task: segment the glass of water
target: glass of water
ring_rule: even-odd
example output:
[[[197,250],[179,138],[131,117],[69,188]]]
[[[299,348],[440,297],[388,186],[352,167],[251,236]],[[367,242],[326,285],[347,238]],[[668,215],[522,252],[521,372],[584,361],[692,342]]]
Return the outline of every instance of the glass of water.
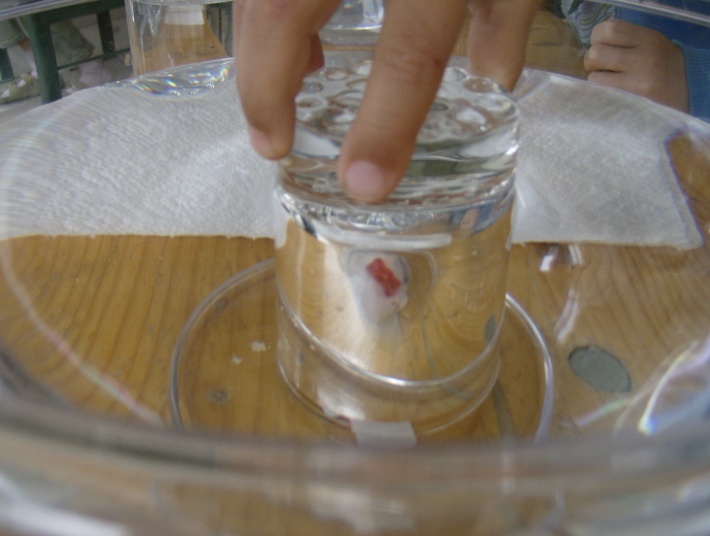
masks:
[[[129,22],[129,35],[134,75],[139,75],[179,66],[232,57],[232,31],[231,2],[215,0],[127,0],[126,8]]]
[[[385,0],[343,0],[337,10],[319,34],[323,41],[330,44],[344,46],[364,46],[374,44],[378,39],[384,16]]]
[[[297,396],[318,414],[364,433],[393,434],[404,440],[442,429],[474,410],[489,393],[497,377],[500,360],[499,335],[504,318],[509,241],[518,132],[518,106],[495,82],[469,75],[463,68],[448,67],[437,97],[420,132],[411,164],[396,190],[381,204],[353,202],[340,188],[336,175],[336,162],[342,142],[358,110],[370,69],[369,60],[345,65],[328,65],[308,78],[296,100],[298,123],[292,154],[281,162],[276,193],[276,274],[279,298],[279,336],[277,357],[282,375]]]

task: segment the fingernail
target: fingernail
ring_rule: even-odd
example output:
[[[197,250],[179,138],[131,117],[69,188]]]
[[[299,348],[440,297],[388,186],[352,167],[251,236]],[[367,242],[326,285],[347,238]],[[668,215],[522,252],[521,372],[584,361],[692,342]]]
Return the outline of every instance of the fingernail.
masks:
[[[371,201],[380,200],[384,195],[387,186],[385,175],[380,167],[370,162],[364,161],[355,161],[347,169],[344,178],[344,186],[347,193],[353,198],[364,201]]]
[[[262,156],[266,158],[271,158],[273,151],[273,146],[269,137],[264,133],[250,126],[249,127],[249,136],[252,147]]]

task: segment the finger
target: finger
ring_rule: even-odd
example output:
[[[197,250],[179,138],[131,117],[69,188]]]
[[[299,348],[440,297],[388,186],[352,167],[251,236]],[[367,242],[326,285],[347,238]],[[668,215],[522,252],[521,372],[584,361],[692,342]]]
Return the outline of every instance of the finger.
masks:
[[[596,44],[603,44],[630,48],[638,45],[638,26],[623,20],[613,19],[609,19],[594,26],[590,35],[590,40],[592,47]]]
[[[465,0],[439,0],[435,3],[430,0],[389,0],[386,7],[385,18],[374,58],[372,70],[359,113],[344,142],[338,166],[339,176],[344,188],[352,198],[369,202],[382,200],[395,188],[409,164],[419,130],[427,114],[435,96],[465,14]]]
[[[539,0],[477,0],[469,2],[469,8],[472,17],[470,22],[467,45],[470,72],[493,79],[511,91],[524,67],[527,40],[532,22],[539,5]]]
[[[620,47],[603,44],[593,44],[585,54],[584,59],[584,67],[587,72],[600,71],[612,71],[619,72],[628,70],[629,56],[629,49]]]
[[[284,157],[290,150],[293,138],[294,120],[294,98],[306,73],[323,62],[323,58],[317,33],[338,6],[337,0],[243,0],[234,3],[235,36],[234,43],[237,84],[243,110],[250,125],[250,131],[253,147],[264,157],[274,159]]]

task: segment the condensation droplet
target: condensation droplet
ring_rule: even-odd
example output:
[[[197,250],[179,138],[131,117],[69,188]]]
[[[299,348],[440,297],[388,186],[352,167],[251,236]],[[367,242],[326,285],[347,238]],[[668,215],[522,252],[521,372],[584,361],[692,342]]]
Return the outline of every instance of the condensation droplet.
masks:
[[[370,73],[372,65],[371,62],[367,61],[359,64],[354,67],[353,71],[357,74],[365,76],[368,76]]]
[[[301,89],[301,93],[312,94],[322,92],[324,89],[324,85],[320,82],[316,81],[312,79],[306,79],[303,84]]]
[[[485,124],[486,120],[485,116],[480,113],[480,112],[473,108],[465,108],[460,110],[456,114],[456,119],[462,123],[473,124]]]
[[[326,102],[323,98],[316,96],[301,96],[297,98],[296,103],[297,107],[303,109],[312,110],[320,108],[325,106]]]
[[[328,67],[330,68],[325,68],[320,71],[319,76],[323,79],[329,81],[334,81],[343,80],[347,78],[349,74],[347,70],[340,68],[332,67]]]
[[[443,78],[443,82],[454,82],[459,81],[465,79],[468,75],[466,71],[460,68],[456,67],[450,67],[445,70]]]

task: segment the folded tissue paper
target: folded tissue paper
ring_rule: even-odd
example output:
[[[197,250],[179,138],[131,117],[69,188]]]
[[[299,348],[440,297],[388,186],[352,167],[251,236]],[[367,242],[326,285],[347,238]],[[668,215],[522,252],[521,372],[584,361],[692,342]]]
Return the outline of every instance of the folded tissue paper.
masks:
[[[84,90],[50,105],[39,107],[0,127],[0,177],[0,237],[52,234],[216,235],[258,237],[272,236],[271,198],[276,164],[261,159],[251,149],[233,78],[202,94],[177,98],[153,95],[128,84]],[[526,70],[515,92],[521,107],[521,141],[516,182],[517,194],[513,228],[513,242],[558,242],[659,245],[692,248],[702,241],[663,145],[679,128],[696,129],[708,140],[709,125],[625,94],[566,77]]]

